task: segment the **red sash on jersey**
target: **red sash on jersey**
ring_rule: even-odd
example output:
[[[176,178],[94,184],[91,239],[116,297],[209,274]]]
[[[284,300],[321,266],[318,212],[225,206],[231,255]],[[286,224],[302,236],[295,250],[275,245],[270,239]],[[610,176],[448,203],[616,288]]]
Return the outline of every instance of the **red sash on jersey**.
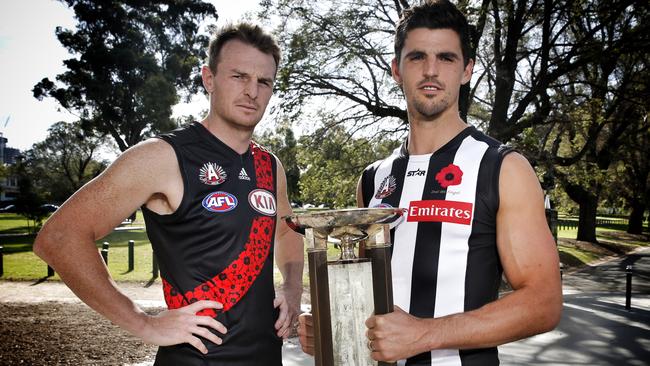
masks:
[[[273,238],[275,218],[267,216],[257,216],[253,221],[247,242],[243,251],[230,265],[217,275],[183,294],[178,293],[163,277],[162,281],[165,300],[169,309],[176,309],[190,304],[200,300],[213,300],[223,304],[223,312],[227,311],[235,305],[247,292],[259,274],[269,254]],[[269,153],[252,141],[251,150],[254,160],[257,187],[263,189],[274,192],[274,180],[271,161],[272,157]],[[216,317],[217,312],[213,309],[204,309],[196,314]]]

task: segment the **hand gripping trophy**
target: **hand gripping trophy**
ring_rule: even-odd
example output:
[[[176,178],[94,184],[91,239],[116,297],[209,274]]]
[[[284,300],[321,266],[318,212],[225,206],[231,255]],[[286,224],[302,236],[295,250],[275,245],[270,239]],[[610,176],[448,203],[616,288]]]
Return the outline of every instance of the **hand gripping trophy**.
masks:
[[[393,301],[390,258],[390,224],[395,224],[402,216],[402,208],[363,208],[357,209],[334,210],[291,215],[284,218],[292,229],[304,235],[308,258],[312,309],[314,324],[316,366],[375,365],[366,346],[365,321],[372,313],[383,314],[393,312]],[[338,260],[328,262],[327,253],[328,242],[339,241],[340,256]],[[357,257],[355,253],[355,245],[360,242],[364,244]],[[380,361],[379,366],[390,365]]]

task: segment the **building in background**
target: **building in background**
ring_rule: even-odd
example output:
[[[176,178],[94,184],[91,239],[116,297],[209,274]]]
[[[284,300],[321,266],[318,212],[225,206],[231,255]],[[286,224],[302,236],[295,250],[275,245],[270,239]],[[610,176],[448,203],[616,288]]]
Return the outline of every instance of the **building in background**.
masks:
[[[11,201],[15,200],[18,194],[18,176],[10,175],[0,177],[0,207],[5,205],[6,201]],[[7,146],[8,139],[3,136],[2,132],[0,132],[0,162],[5,167],[14,166],[21,156],[20,150]]]

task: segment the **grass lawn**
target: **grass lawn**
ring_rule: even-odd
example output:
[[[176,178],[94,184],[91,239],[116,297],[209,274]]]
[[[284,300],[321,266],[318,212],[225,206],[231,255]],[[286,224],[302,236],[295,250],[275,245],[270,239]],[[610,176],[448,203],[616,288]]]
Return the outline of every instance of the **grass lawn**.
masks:
[[[100,250],[103,242],[107,240],[110,244],[108,263],[109,270],[114,279],[118,281],[149,281],[152,277],[152,249],[144,230],[115,231],[103,239],[95,243]],[[4,274],[3,279],[14,280],[31,280],[40,279],[47,276],[47,265],[30,250],[34,239],[33,235],[18,237],[0,238],[0,243],[4,248]],[[134,271],[128,271],[128,240],[134,240]],[[51,279],[59,280],[58,274]]]
[[[140,282],[152,280],[152,249],[145,232],[142,228],[144,222],[139,211],[135,222],[123,228],[134,227],[128,230],[114,231],[105,238],[96,242],[99,251],[104,241],[109,242],[108,267],[111,274],[116,281],[136,281]],[[575,241],[578,229],[562,229],[558,231],[558,246],[561,262],[568,268],[582,265],[610,255],[621,255],[637,247],[650,245],[648,235],[632,235],[625,233],[626,226],[619,224],[597,227],[598,244]],[[4,247],[4,274],[1,278],[7,280],[38,280],[47,276],[47,265],[32,253],[32,245],[35,235],[31,234],[16,235],[27,230],[27,221],[15,214],[0,214],[0,234],[8,234],[0,237],[0,245]],[[134,271],[128,271],[128,240],[134,240]],[[333,261],[339,257],[339,251],[330,245],[328,249],[328,258]],[[274,274],[275,282],[280,284],[282,277],[276,267]],[[306,268],[302,279],[305,286],[309,282]],[[59,280],[58,274],[50,279]],[[307,261],[305,253],[305,265]]]
[[[0,234],[15,234],[31,232],[32,231],[33,223],[22,217],[17,214],[11,213],[2,213],[0,216]]]
[[[577,229],[568,229],[558,230],[558,248],[561,261],[566,268],[576,267],[584,265],[609,256],[622,255],[642,246],[650,246],[650,237],[647,232],[643,235],[636,235],[625,233],[626,226],[621,224],[598,226],[596,232],[598,243],[593,243],[577,241]]]
[[[135,229],[115,231],[96,243],[99,252],[103,242],[110,242],[110,247],[108,257],[108,268],[114,279],[118,281],[148,281],[152,279],[153,257],[150,243],[144,230],[135,228],[144,226],[142,217],[140,211],[132,224],[122,226],[125,228],[131,227]],[[3,248],[4,256],[4,274],[1,279],[12,280],[37,280],[47,276],[47,265],[39,258],[32,253],[32,246],[35,236],[31,234],[21,235],[16,234],[27,231],[27,220],[15,214],[0,214],[0,234],[14,234],[7,236],[0,236],[0,244]],[[128,240],[134,240],[134,271],[128,271]],[[50,279],[59,280],[58,274]]]

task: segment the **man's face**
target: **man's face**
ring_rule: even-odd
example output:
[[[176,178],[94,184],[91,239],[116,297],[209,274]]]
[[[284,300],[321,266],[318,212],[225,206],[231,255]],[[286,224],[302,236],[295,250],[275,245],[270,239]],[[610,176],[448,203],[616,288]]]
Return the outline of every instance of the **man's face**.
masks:
[[[396,59],[392,64],[393,77],[397,83],[401,85],[407,101],[407,107],[410,114],[419,119],[426,120],[434,119],[447,111],[458,112],[458,97],[460,86],[470,81],[473,64],[472,60],[464,67],[459,35],[451,29],[439,29],[417,28],[408,32],[401,54],[401,60],[398,66]]]
[[[221,50],[215,73],[205,65],[202,70],[203,83],[206,89],[210,94],[211,113],[223,122],[238,129],[253,130],[262,117],[272,94],[276,65],[273,56],[262,52],[252,46],[237,40],[231,40],[224,44]]]

